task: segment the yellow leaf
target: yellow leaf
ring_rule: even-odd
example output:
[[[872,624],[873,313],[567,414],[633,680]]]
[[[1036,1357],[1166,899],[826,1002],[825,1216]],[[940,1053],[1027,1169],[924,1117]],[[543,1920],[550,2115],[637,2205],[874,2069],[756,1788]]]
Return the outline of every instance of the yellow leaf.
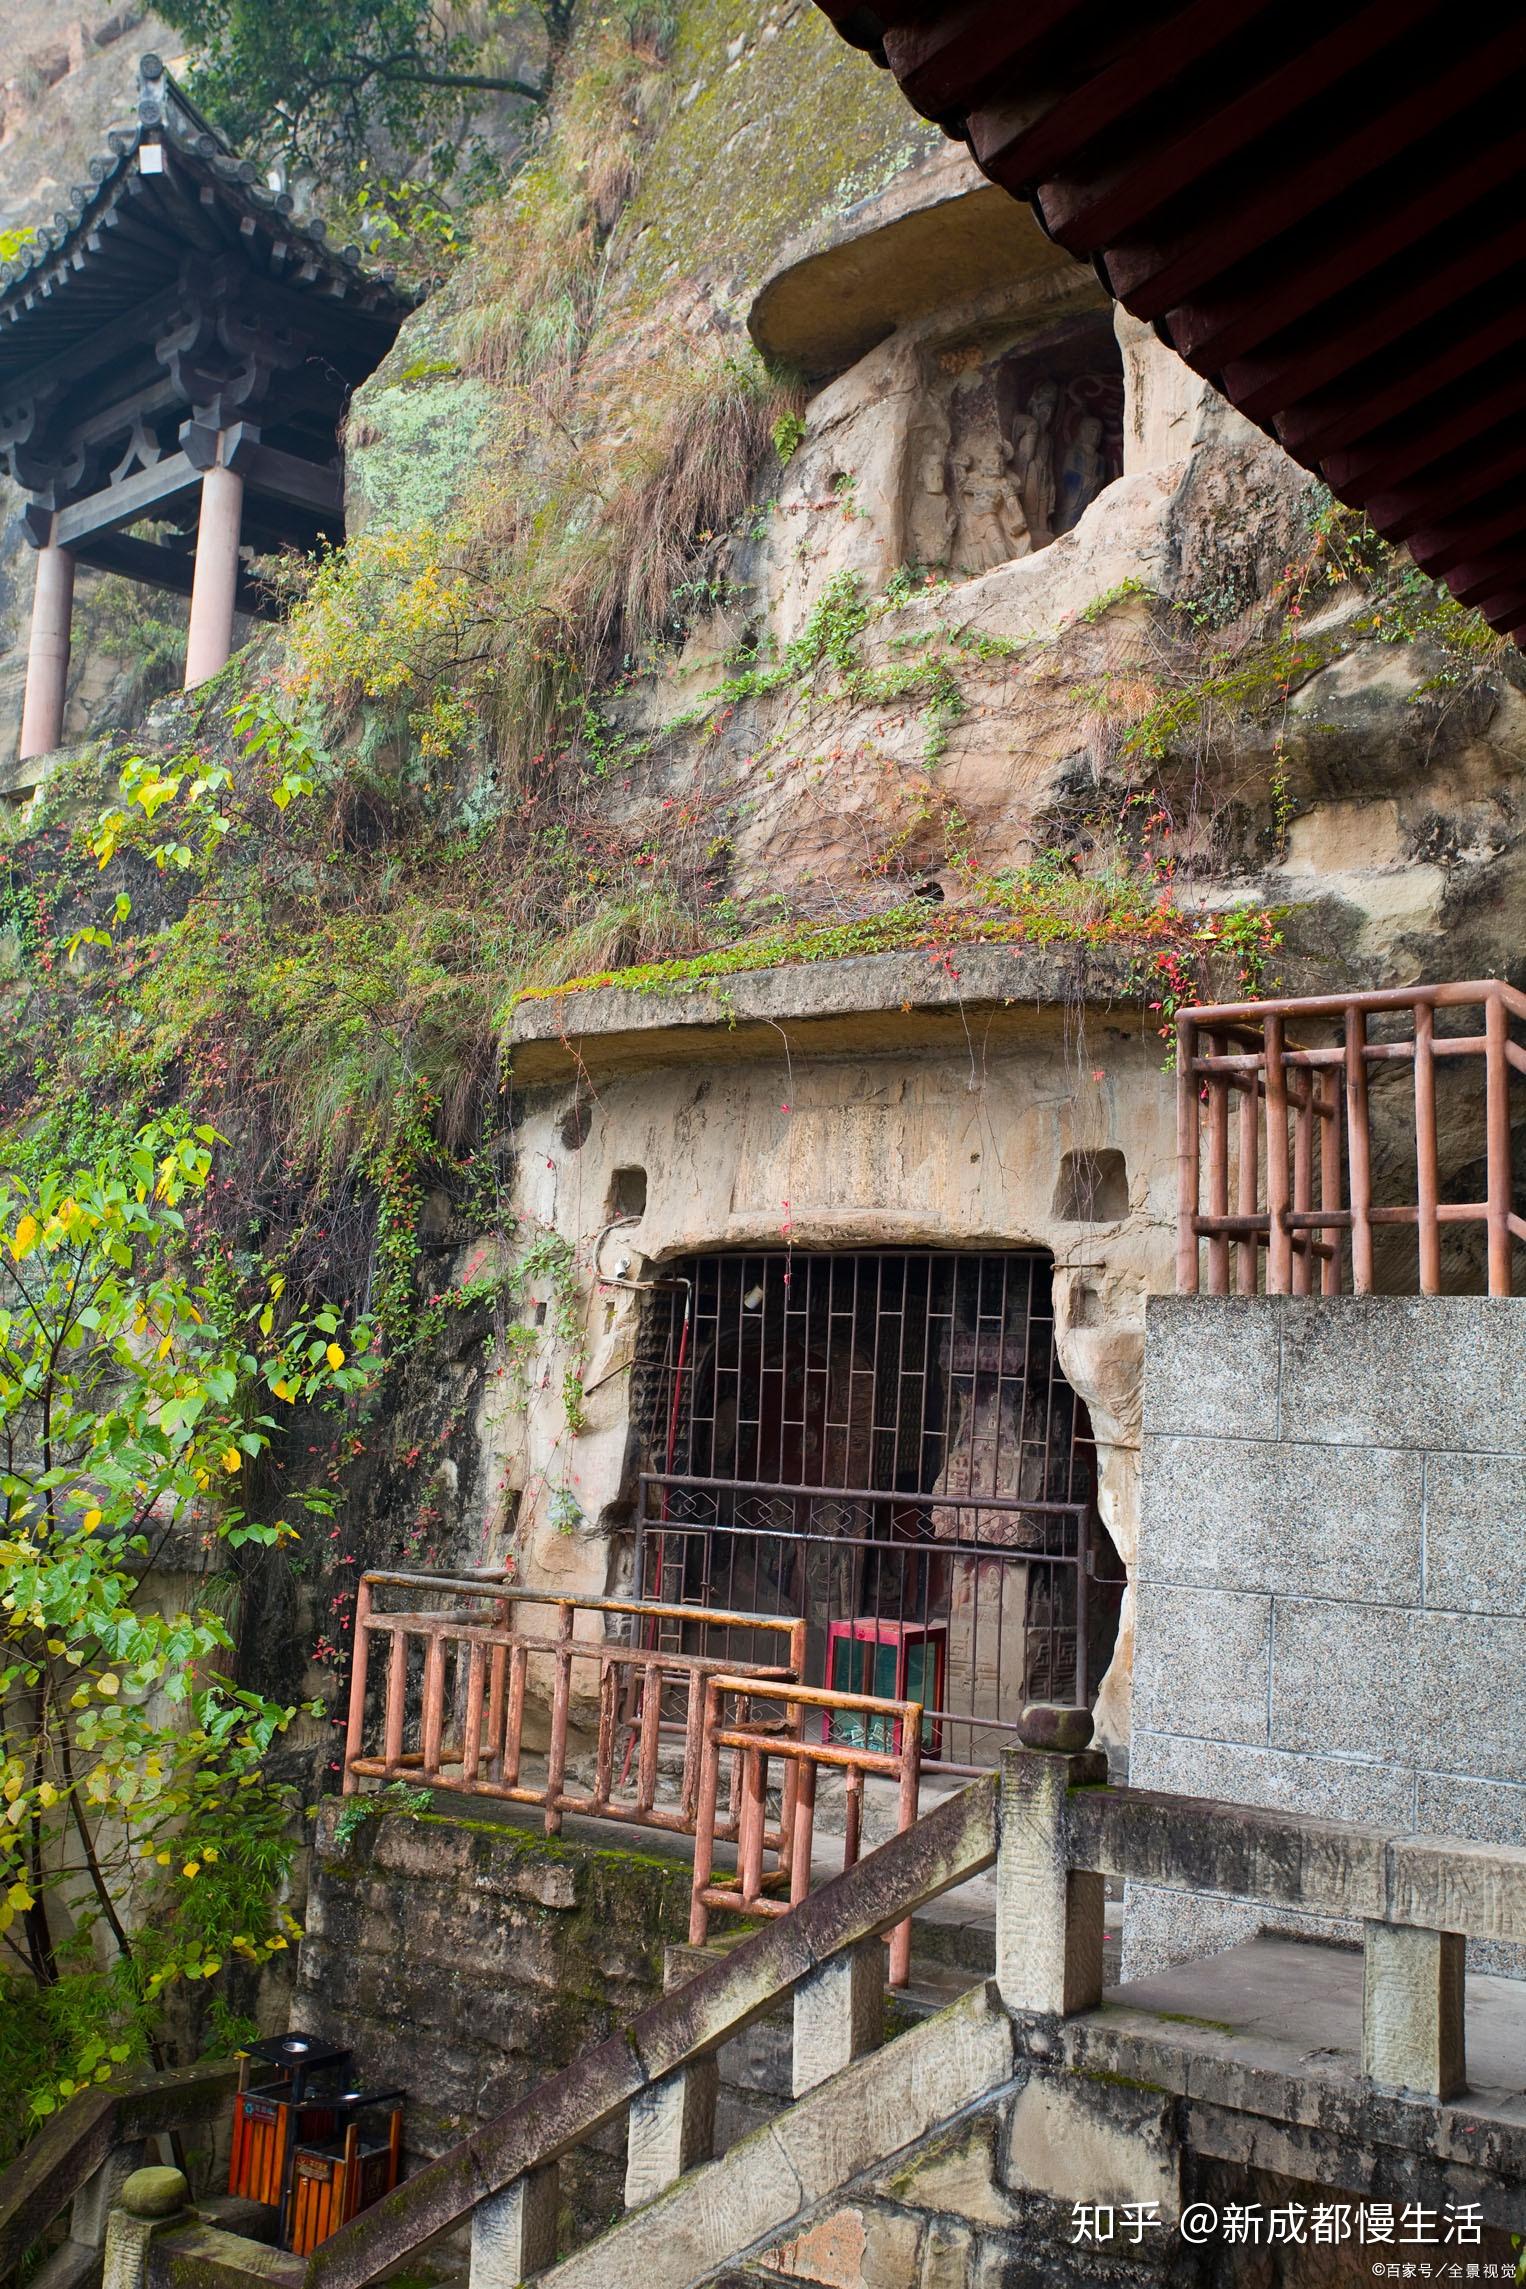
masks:
[[[110,1697],[115,1695],[119,1689],[119,1680],[117,1676],[111,1673],[106,1673],[97,1680],[97,1691],[104,1696]]]
[[[200,1873],[200,1861],[194,1860],[189,1860],[184,1864],[182,1872],[184,1877],[188,1879],[193,1879]]]
[[[277,1380],[272,1384],[271,1388],[274,1395],[289,1403],[294,1402],[297,1395],[294,1387],[285,1377]]]
[[[337,1370],[345,1364],[346,1355],[342,1347],[336,1342],[331,1341],[326,1348],[326,1359],[332,1369]]]
[[[44,1781],[39,1784],[37,1791],[38,1800],[44,1808],[50,1808],[58,1799],[58,1791],[51,1782]]]
[[[241,1468],[242,1456],[237,1448],[231,1446],[221,1454],[221,1463],[225,1472],[232,1473],[237,1471]]]
[[[98,1528],[102,1522],[103,1512],[99,1507],[92,1507],[85,1512],[82,1521],[82,1527],[85,1532],[92,1532]]]
[[[171,1856],[167,1851],[162,1851],[155,1854],[155,1859],[157,1864],[163,1866],[169,1866],[171,1863]]]
[[[161,1360],[165,1358],[172,1348],[173,1338],[172,1333],[167,1333],[162,1339],[157,1349],[156,1359]]]
[[[30,1252],[35,1245],[38,1233],[37,1221],[29,1212],[22,1216],[10,1241],[10,1249],[14,1260],[19,1261]]]
[[[209,1863],[215,1862],[219,1855],[217,1847],[205,1847],[201,1856],[204,1862]]]
[[[7,1903],[15,1912],[24,1912],[34,1906],[34,1897],[25,1883],[18,1881],[10,1886],[6,1894]]]

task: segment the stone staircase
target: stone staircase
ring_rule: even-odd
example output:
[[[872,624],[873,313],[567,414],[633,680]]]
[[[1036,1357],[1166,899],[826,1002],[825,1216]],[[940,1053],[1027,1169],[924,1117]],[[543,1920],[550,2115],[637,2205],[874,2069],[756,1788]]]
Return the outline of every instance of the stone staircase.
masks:
[[[440,2156],[301,2260],[194,2218],[134,2215],[129,2184],[106,2234],[106,2289],[363,2289],[401,2274],[445,2282],[468,2242],[468,2289],[734,2289],[780,2281],[906,2289],[1199,2289],[1205,2274],[1177,2228],[1201,2193],[1282,2201],[1326,2188],[1476,2214],[1479,2258],[1508,2278],[1509,2237],[1526,2231],[1526,1982],[1466,1973],[1466,1944],[1526,1941],[1526,1853],[1107,1785],[1101,1757],[1023,1748],[781,1918],[718,1954],[626,2026]],[[1111,1875],[1256,1903],[1271,1917],[1357,1919],[1364,1951],[1272,1936],[1103,1996],[1106,1879]],[[995,1970],[949,2002],[900,2005],[887,2037],[884,1934],[995,1864]],[[716,2149],[717,2063],[728,2045],[787,2004],[790,2081],[778,2110]],[[558,2167],[564,2155],[625,2123],[625,2214],[572,2253],[558,2248]],[[1214,2253],[1223,2289],[1302,2289],[1308,2277],[1252,2250]],[[1113,2205],[1148,2210],[1155,2231],[1126,2244]],[[1078,2203],[1110,2219],[1077,2235]]]

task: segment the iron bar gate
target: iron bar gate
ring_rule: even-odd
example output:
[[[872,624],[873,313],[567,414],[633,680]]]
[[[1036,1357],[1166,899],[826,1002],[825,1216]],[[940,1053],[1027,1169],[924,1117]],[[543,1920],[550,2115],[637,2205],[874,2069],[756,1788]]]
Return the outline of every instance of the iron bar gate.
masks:
[[[1096,1572],[1095,1459],[1086,1413],[1061,1373],[1055,1348],[1050,1259],[1035,1252],[967,1254],[927,1249],[817,1255],[784,1250],[690,1259],[674,1265],[646,1342],[641,1402],[648,1467],[640,1478],[633,1593],[639,1598],[804,1617],[809,1681],[844,1691],[868,1690],[925,1703],[924,1754],[970,1769],[991,1762],[1027,1699],[1086,1701],[1116,1624],[1117,1566]],[[696,1623],[679,1633],[693,1650],[749,1657],[719,1629]]]

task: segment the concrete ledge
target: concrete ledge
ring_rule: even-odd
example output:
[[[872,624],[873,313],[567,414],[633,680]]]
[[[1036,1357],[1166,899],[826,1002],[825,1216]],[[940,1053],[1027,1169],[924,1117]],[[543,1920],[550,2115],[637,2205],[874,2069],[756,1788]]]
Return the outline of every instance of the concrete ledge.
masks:
[[[764,967],[647,991],[596,984],[516,1003],[506,1030],[516,1082],[571,1081],[579,1071],[604,1073],[683,1062],[742,1062],[779,1056],[781,1027],[788,1027],[792,1049],[811,1052],[883,1050],[897,1052],[964,1039],[967,1019],[977,1010],[996,1037],[1017,1040],[1052,1028],[1075,1005],[1143,1007],[1126,954],[1108,948],[968,944]]]
[[[1401,1833],[1238,1804],[1125,1788],[1071,1791],[1065,1804],[1066,1854],[1070,1866],[1271,1908],[1295,1908],[1317,1915],[1383,1921],[1483,1940],[1526,1942],[1526,1849]]]
[[[198,2224],[160,2235],[151,2243],[146,2268],[146,2289],[206,2289],[209,2283],[228,2283],[236,2289],[298,2289],[305,2275],[303,2258],[213,2227]]]
[[[812,381],[841,372],[895,329],[966,300],[1037,276],[1071,273],[1084,290],[1091,282],[1085,268],[1042,232],[1028,207],[987,183],[965,151],[953,147],[900,174],[886,190],[826,217],[815,229],[788,244],[764,278],[749,313],[748,328],[763,355],[794,367]]]
[[[1109,1990],[1103,2009],[1063,2024],[1060,2039],[1066,2065],[1077,2074],[1142,2082],[1185,2101],[1185,2141],[1199,2153],[1365,2192],[1374,2184],[1375,2157],[1384,2195],[1400,2201],[1480,2200],[1489,2222],[1518,2232],[1526,2222],[1526,2112],[1519,2093],[1521,2042],[1526,2033],[1526,1991],[1515,1981],[1484,1978],[1469,1981],[1467,2096],[1449,2104],[1375,2089],[1361,2079],[1362,1956],[1354,1949],[1263,1936],[1221,1954]],[[1051,2024],[1018,2029],[1019,2054],[1029,2047],[1036,2067],[1050,2064]]]

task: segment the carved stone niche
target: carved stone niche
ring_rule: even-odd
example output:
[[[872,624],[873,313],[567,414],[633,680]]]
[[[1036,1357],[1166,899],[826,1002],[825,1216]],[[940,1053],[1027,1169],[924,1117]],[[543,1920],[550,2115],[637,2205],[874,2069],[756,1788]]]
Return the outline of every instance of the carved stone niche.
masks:
[[[938,380],[933,387],[947,424],[941,455],[923,450],[908,522],[922,562],[961,576],[974,575],[1040,549],[1074,527],[1100,491],[1122,473],[1124,392],[1121,358],[1107,312],[1085,312],[1040,329],[994,352],[985,344],[951,345],[934,354]]]

